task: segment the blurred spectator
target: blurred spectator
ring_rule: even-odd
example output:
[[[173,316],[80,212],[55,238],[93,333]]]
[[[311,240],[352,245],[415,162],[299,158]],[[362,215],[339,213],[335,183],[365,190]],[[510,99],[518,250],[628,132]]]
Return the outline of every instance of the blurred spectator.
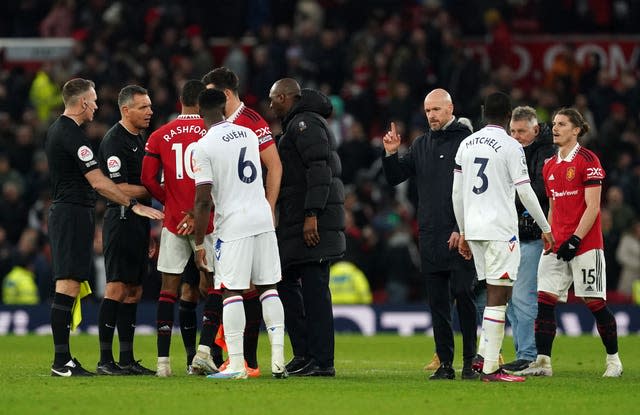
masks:
[[[620,278],[618,283],[617,290],[623,294],[631,297],[633,292],[633,284],[640,279],[640,218],[636,218],[632,223],[631,228],[623,234],[616,252],[616,258],[621,265],[621,269]]]
[[[46,17],[40,22],[40,36],[45,37],[70,37],[72,33],[74,18],[75,0],[56,0]]]
[[[615,289],[619,285],[620,265],[616,258],[616,254],[620,239],[620,233],[613,230],[613,220],[611,211],[606,207],[601,209],[601,224],[602,228],[606,270],[608,289],[611,290]]]
[[[351,263],[346,261],[340,261],[330,266],[330,287],[333,304],[371,304],[372,300],[372,296],[368,281],[364,273],[358,267]]]
[[[26,226],[28,222],[28,208],[22,197],[23,184],[12,180],[7,180],[2,186],[2,199],[0,199],[0,224],[6,228],[8,239],[13,243],[17,242],[23,230]]]
[[[606,197],[606,205],[612,216],[612,230],[616,233],[621,234],[628,229],[635,216],[633,209],[625,202],[622,190],[619,186],[612,186],[607,190]]]
[[[62,106],[62,96],[61,91],[53,76],[53,67],[51,63],[45,62],[37,72],[30,88],[29,96],[32,104],[36,109],[39,119],[44,122],[50,119],[52,110]]]

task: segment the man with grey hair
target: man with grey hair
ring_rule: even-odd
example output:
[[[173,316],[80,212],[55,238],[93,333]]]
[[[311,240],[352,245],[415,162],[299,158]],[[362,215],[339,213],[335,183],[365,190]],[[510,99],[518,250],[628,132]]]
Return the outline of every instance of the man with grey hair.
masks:
[[[518,216],[518,228],[520,240],[521,259],[518,271],[518,277],[513,286],[512,296],[507,309],[507,317],[511,323],[516,354],[516,359],[502,366],[504,370],[510,373],[522,370],[535,360],[537,354],[534,333],[534,322],[537,315],[537,272],[538,264],[543,248],[543,243],[541,239],[541,230],[524,207],[516,194],[516,205]],[[546,216],[549,205],[544,186],[542,171],[545,160],[553,156],[555,151],[550,129],[547,125],[538,123],[536,112],[531,106],[518,106],[512,112],[510,123],[510,135],[514,138],[523,146],[532,187]]]
[[[142,295],[142,279],[147,274],[150,225],[149,220],[131,215],[118,205],[108,202],[103,227],[103,242],[107,282],[103,301],[98,316],[100,348],[100,359],[97,366],[97,374],[102,375],[150,375],[156,373],[140,365],[134,358],[133,347],[137,307]],[[99,161],[103,173],[116,183],[120,189],[130,197],[138,199],[141,204],[151,206],[151,196],[141,181],[142,162],[144,154],[145,140],[141,133],[149,126],[152,114],[151,103],[147,90],[137,85],[131,85],[123,87],[117,99],[122,119],[108,131],[100,144]],[[112,352],[113,334],[117,326],[120,346],[120,355],[119,364],[115,364]]]

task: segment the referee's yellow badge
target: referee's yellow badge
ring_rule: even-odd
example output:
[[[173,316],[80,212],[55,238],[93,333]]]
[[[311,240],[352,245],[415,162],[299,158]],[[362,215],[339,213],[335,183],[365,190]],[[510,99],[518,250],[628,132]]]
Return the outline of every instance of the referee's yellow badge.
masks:
[[[566,179],[569,181],[573,180],[575,177],[575,167],[572,166],[568,168],[566,172]]]

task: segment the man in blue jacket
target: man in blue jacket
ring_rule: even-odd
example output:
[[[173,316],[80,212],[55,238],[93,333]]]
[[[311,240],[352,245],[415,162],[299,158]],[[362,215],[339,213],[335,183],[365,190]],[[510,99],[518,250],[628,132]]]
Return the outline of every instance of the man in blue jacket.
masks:
[[[455,373],[453,366],[454,354],[454,340],[451,317],[451,303],[455,300],[463,336],[463,379],[477,379],[478,375],[472,368],[472,361],[476,353],[477,327],[474,287],[475,275],[473,262],[465,260],[457,253],[459,236],[451,199],[453,179],[454,159],[460,142],[472,132],[467,126],[457,121],[453,114],[453,106],[450,94],[443,89],[434,89],[424,99],[424,109],[430,128],[425,134],[417,138],[403,156],[398,155],[401,139],[393,122],[390,130],[383,138],[385,153],[383,160],[384,173],[390,185],[396,185],[411,177],[415,178],[418,191],[418,204],[419,244],[422,267],[421,271],[426,281],[428,301],[432,316],[436,351],[441,363],[439,368],[428,378],[432,380],[455,379]]]

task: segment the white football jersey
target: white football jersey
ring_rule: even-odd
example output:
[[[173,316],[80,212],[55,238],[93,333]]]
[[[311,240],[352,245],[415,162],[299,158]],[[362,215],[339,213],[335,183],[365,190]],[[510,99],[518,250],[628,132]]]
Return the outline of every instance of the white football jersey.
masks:
[[[464,139],[461,143],[455,158],[457,174],[462,174],[462,193],[464,212],[464,231],[466,240],[517,241],[518,223],[515,202],[515,186],[530,182],[524,151],[521,144],[507,134],[503,128],[493,125],[489,125]]]
[[[274,230],[271,208],[266,199],[263,185],[261,164],[258,146],[259,141],[253,130],[224,121],[212,126],[204,137],[197,142],[192,157],[196,184],[212,183],[211,195],[215,206],[214,227],[214,237],[226,242]]]

